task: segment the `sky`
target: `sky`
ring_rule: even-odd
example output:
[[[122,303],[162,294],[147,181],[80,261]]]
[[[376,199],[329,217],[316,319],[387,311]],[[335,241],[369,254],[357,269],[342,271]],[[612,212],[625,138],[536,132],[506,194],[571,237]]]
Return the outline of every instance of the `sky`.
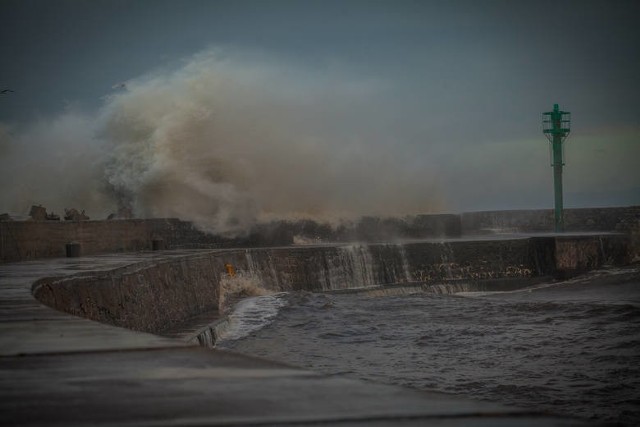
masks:
[[[239,231],[257,220],[275,217],[311,217],[319,219],[368,214],[403,214],[553,207],[553,187],[548,144],[541,131],[541,113],[552,109],[554,103],[572,113],[572,132],[565,144],[565,207],[640,205],[640,25],[639,1],[301,1],[144,1],[0,0],[0,57],[0,88],[13,90],[0,95],[0,212],[25,213],[33,203],[58,211],[75,206],[99,218],[125,205],[141,216],[180,216],[213,230]]]

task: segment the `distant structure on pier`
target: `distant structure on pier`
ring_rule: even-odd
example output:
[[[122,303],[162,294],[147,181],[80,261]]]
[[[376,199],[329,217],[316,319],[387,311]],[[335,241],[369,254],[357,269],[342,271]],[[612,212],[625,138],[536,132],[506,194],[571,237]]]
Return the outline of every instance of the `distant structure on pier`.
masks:
[[[563,197],[562,170],[564,165],[563,144],[570,132],[571,113],[566,111],[561,111],[558,104],[554,104],[553,111],[543,113],[543,132],[551,144],[550,148],[551,152],[551,163],[554,173],[554,190],[555,228],[555,232],[564,232]]]

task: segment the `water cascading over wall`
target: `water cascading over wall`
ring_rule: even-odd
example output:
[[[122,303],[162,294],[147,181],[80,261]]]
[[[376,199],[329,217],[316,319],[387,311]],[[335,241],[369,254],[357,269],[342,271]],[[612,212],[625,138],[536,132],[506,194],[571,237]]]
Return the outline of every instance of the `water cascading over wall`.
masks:
[[[264,250],[258,249],[246,249],[248,274],[258,278],[268,289],[279,290],[298,290],[323,291],[369,287],[387,283],[407,283],[415,280],[411,275],[404,245],[389,244],[367,245],[361,243],[341,246],[308,247]]]
[[[251,270],[269,289],[325,291],[363,288],[380,285],[419,283],[434,283],[534,277],[552,274],[553,240],[543,245],[530,239],[492,241],[423,242],[402,244],[357,244],[331,247],[271,249],[267,251],[254,249],[248,250]]]

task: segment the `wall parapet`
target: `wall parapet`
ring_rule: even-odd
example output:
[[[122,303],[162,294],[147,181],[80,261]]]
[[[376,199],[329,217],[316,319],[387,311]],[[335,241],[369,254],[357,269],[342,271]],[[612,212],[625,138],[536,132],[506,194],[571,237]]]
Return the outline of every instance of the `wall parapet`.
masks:
[[[79,251],[80,256],[97,254],[134,252],[158,249],[197,249],[290,246],[295,243],[360,242],[372,243],[408,239],[443,238],[456,238],[467,235],[513,232],[527,233],[553,230],[553,210],[520,210],[464,213],[460,215],[448,214],[417,215],[398,218],[363,217],[358,220],[331,225],[310,220],[290,221],[276,221],[264,224],[258,224],[242,236],[232,238],[204,232],[191,223],[173,218],[161,219],[126,219],[91,221],[14,221],[0,220],[0,262],[10,262],[52,257],[65,257],[67,244],[74,243]],[[640,259],[640,205],[630,207],[569,209],[565,210],[565,222],[567,231],[624,232],[635,237],[635,254]]]
[[[221,301],[221,284],[241,279],[253,286],[269,291],[321,291],[374,287],[382,285],[399,286],[414,284],[501,282],[512,280],[530,280],[537,277],[571,275],[599,267],[606,263],[622,265],[628,262],[627,248],[628,240],[623,234],[569,238],[532,238],[442,242],[416,242],[408,244],[364,244],[278,248],[260,248],[198,251],[188,255],[168,255],[164,258],[97,274],[44,279],[34,284],[33,291],[36,298],[45,304],[62,311],[101,322],[145,332],[161,333],[197,315],[219,309]],[[226,264],[231,264],[237,272],[238,278],[230,277]]]

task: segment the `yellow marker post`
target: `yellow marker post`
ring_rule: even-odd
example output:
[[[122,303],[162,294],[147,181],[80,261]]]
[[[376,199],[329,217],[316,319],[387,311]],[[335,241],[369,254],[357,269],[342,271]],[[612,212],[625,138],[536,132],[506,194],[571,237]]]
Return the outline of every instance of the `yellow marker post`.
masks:
[[[235,277],[236,273],[236,271],[233,265],[229,263],[225,263],[225,267],[230,277]]]

